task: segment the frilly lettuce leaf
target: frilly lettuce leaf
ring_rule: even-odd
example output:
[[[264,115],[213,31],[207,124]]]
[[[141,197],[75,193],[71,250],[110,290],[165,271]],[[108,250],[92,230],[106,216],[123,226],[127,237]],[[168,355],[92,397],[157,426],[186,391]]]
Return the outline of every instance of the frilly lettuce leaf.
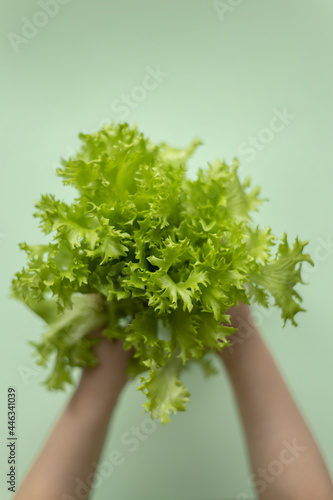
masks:
[[[297,324],[294,318],[296,313],[306,310],[300,306],[302,298],[295,288],[296,284],[303,283],[301,276],[301,268],[302,262],[314,263],[308,254],[304,254],[303,250],[307,243],[300,241],[297,237],[292,247],[289,246],[286,233],[284,233],[277,251],[275,258],[268,261],[264,266],[260,261],[250,276],[250,289],[257,302],[262,303],[262,305],[267,306],[266,299],[260,298],[261,294],[269,292],[274,300],[274,305],[278,306],[281,310],[281,315],[285,324],[288,319],[296,326]]]
[[[145,361],[145,365],[149,368],[149,376],[146,378],[141,375],[141,383],[137,389],[142,390],[147,397],[147,401],[144,405],[147,411],[151,412],[152,418],[157,417],[164,425],[170,421],[170,412],[185,411],[186,404],[189,400],[189,393],[186,387],[179,379],[180,364],[175,354],[166,360],[162,366],[152,359]]]
[[[228,337],[236,331],[231,325],[227,310],[240,302],[256,302],[266,307],[273,305],[280,309],[284,323],[288,320],[295,324],[295,314],[304,310],[300,304],[302,299],[296,287],[302,283],[301,270],[303,261],[312,262],[304,250],[306,243],[298,239],[290,246],[284,233],[280,241],[271,232],[269,227],[262,229],[253,225],[252,216],[263,201],[258,187],[251,188],[249,179],[239,181],[237,160],[230,166],[218,159],[199,171],[195,180],[186,178],[186,162],[201,143],[197,138],[185,149],[175,149],[164,143],[155,145],[134,127],[111,124],[92,134],[80,134],[82,145],[76,156],[62,161],[62,167],[56,170],[65,185],[72,185],[79,195],[70,203],[58,200],[52,195],[44,195],[36,205],[35,217],[39,219],[42,232],[53,235],[52,243],[37,245],[20,244],[27,255],[27,264],[15,277],[12,284],[13,295],[24,302],[49,325],[41,341],[33,344],[41,365],[54,364],[45,385],[50,389],[63,389],[71,380],[72,367],[93,366],[96,362],[92,349],[95,340],[88,340],[87,333],[100,326],[108,339],[122,339],[126,349],[135,348],[128,369],[130,377],[141,376],[139,387],[146,395],[145,409],[165,424],[170,420],[170,413],[184,410],[189,397],[188,390],[181,381],[181,371],[191,362],[199,362],[207,374],[214,372],[207,353],[222,350],[229,344]]]

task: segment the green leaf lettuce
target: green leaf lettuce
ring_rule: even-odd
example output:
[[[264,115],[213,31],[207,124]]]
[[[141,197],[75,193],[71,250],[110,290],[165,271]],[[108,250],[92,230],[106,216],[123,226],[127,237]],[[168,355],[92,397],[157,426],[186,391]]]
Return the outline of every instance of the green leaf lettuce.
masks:
[[[100,326],[109,339],[122,339],[126,349],[136,349],[128,370],[132,377],[140,375],[139,389],[146,395],[145,409],[164,424],[170,420],[170,413],[184,410],[190,394],[180,379],[182,369],[190,362],[200,362],[206,373],[214,372],[207,357],[207,351],[221,350],[229,345],[228,336],[236,331],[231,325],[227,310],[241,301],[246,303],[255,302],[267,307],[274,305],[280,308],[284,323],[288,320],[295,324],[295,315],[302,310],[301,297],[295,288],[301,281],[301,268],[304,261],[313,262],[303,251],[306,243],[297,239],[290,247],[285,233],[279,243],[269,227],[262,229],[253,225],[251,212],[256,211],[262,202],[258,188],[251,189],[249,178],[242,183],[237,175],[238,165],[236,159],[231,167],[218,159],[199,171],[196,180],[186,178],[186,162],[201,143],[197,138],[185,150],[177,150],[164,143],[155,145],[135,128],[122,124],[105,126],[97,133],[80,135],[82,145],[76,156],[63,161],[57,172],[65,184],[75,187],[79,195],[69,204],[45,194],[36,205],[36,216],[44,233],[53,235],[52,243],[40,245],[20,244],[27,255],[27,265],[15,277],[12,285],[13,295],[24,302],[49,325],[40,342],[33,344],[41,364],[54,363],[45,385],[50,389],[63,389],[66,383],[72,383],[72,367],[93,366],[96,362],[92,349],[93,341],[86,338],[87,333]]]

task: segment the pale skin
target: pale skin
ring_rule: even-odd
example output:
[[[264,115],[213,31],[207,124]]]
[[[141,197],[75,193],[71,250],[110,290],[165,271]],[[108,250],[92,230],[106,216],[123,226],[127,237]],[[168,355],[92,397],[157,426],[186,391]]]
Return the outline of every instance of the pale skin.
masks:
[[[258,485],[258,499],[263,500],[333,500],[332,481],[320,451],[287,386],[272,356],[251,316],[249,307],[242,303],[235,311],[233,307],[230,311],[233,326],[238,327],[240,323],[244,325],[243,338],[241,329],[232,338],[232,346],[227,348],[220,354],[232,385],[243,425],[252,472]]]
[[[271,354],[253,321],[248,306],[242,304],[236,309],[230,310],[232,324],[236,327],[246,322],[246,336],[241,337],[242,332],[231,337],[233,345],[218,354],[225,367],[232,385],[244,428],[250,464],[259,500],[333,500],[333,488],[329,473],[316,442],[295,403]],[[99,360],[98,367],[84,369],[79,385],[49,436],[43,448],[14,496],[14,500],[62,500],[64,493],[75,498],[76,478],[92,478],[95,471],[95,465],[100,457],[113,410],[127,381],[126,368],[131,352],[124,351],[121,341],[110,342],[97,331],[92,334],[102,339],[94,349]]]
[[[62,500],[64,494],[76,498],[76,478],[81,478],[87,484],[95,471],[94,463],[98,462],[101,454],[112,414],[118,399],[127,381],[126,368],[131,352],[124,351],[121,341],[110,342],[98,332],[94,332],[92,336],[101,338],[101,342],[93,348],[100,362],[97,367],[84,369],[78,386],[47,440],[39,455],[26,476],[14,497],[15,500]]]

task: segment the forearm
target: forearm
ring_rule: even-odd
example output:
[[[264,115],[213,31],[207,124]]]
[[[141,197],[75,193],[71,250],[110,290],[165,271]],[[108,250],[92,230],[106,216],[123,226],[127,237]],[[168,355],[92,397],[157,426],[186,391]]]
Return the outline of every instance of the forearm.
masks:
[[[112,369],[112,356],[109,360],[111,367],[104,364],[97,367],[84,370],[79,384],[71,399],[51,433],[44,447],[18,490],[15,500],[59,500],[66,498],[77,498],[76,492],[78,485],[83,483],[90,487],[103,446],[112,412],[121,391],[126,381],[125,375],[120,377],[118,368]],[[107,341],[103,341],[103,346],[108,349]]]
[[[332,483],[320,452],[312,435],[293,399],[270,352],[250,317],[248,308],[242,307],[238,312],[242,317],[243,323],[247,321],[248,329],[247,335],[242,343],[235,343],[233,348],[226,350],[222,358],[231,381],[244,427],[253,475],[253,479],[256,483],[260,500],[305,500],[310,499],[333,500]]]

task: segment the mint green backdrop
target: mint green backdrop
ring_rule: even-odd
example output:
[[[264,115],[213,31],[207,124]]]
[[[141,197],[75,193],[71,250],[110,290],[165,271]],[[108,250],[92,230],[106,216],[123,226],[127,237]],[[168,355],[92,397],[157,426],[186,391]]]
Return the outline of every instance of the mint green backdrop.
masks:
[[[186,145],[196,135],[205,142],[191,162],[191,176],[198,166],[219,157],[229,161],[239,156],[242,177],[249,175],[263,188],[263,195],[270,199],[254,219],[263,226],[271,225],[275,234],[311,240],[308,249],[316,265],[305,274],[309,284],[301,290],[307,312],[299,315],[299,327],[283,327],[278,311],[265,312],[255,309],[257,319],[333,473],[332,312],[333,229],[332,218],[333,5],[331,0],[227,1],[181,0],[156,1],[74,0],[51,1],[1,0],[1,223],[0,227],[1,303],[1,498],[9,498],[5,483],[6,463],[6,387],[15,385],[18,395],[18,432],[19,480],[24,474],[72,392],[48,394],[40,384],[45,374],[33,365],[27,341],[40,339],[43,323],[22,305],[8,298],[11,276],[23,265],[25,256],[17,249],[20,241],[39,242],[42,236],[32,215],[34,202],[46,191],[69,200],[73,193],[59,182],[54,173],[60,156],[67,156],[78,146],[77,132],[97,129],[103,121],[124,120],[135,123],[155,141],[165,140],[177,147]],[[143,398],[133,382],[127,387],[117,409],[105,448],[105,458],[115,449],[126,459],[96,489],[94,499],[141,500],[204,500],[242,498],[241,493],[252,495],[241,426],[224,371],[206,381],[199,367],[194,367],[183,376],[192,394],[186,413],[179,414],[164,428],[158,424],[152,432],[142,411]],[[144,441],[127,443],[133,425],[145,428]]]

